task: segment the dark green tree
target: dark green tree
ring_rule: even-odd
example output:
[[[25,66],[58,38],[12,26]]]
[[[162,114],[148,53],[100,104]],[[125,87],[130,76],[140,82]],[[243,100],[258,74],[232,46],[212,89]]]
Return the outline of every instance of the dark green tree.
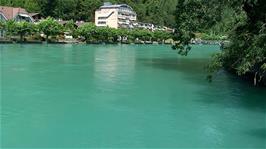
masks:
[[[92,22],[94,21],[94,16],[96,8],[97,9],[102,5],[105,0],[0,0],[0,5],[8,6],[21,7],[26,8],[30,12],[37,12],[41,13],[45,17],[50,16],[58,19],[59,18],[66,20],[82,20]],[[130,5],[137,13],[138,17],[138,21],[142,22],[153,23],[159,25],[164,25],[168,26],[173,27],[175,26],[174,15],[175,7],[178,0],[108,0],[114,4],[119,4],[124,3]]]
[[[60,7],[56,5],[58,4],[57,1],[58,0],[36,0],[38,4],[40,7],[40,11],[42,15],[48,17],[48,16],[52,17],[56,17],[59,15],[55,13],[55,11],[56,7]]]
[[[254,78],[254,84],[265,82],[266,48],[266,36],[265,32],[266,16],[266,4],[264,0],[258,0],[254,1],[246,0],[211,0],[207,1],[203,0],[179,0],[177,5],[176,16],[177,27],[176,28],[176,39],[180,42],[173,48],[178,49],[180,54],[187,55],[187,54],[191,48],[189,45],[191,39],[194,38],[197,32],[204,32],[210,30],[219,23],[224,22],[223,17],[225,13],[224,11],[229,9],[234,11],[228,24],[232,24],[228,28],[230,44],[226,46],[222,52],[214,56],[213,61],[208,67],[209,72],[210,74],[208,78],[211,79],[212,74],[223,67],[232,72],[234,72],[240,76],[245,76]]]

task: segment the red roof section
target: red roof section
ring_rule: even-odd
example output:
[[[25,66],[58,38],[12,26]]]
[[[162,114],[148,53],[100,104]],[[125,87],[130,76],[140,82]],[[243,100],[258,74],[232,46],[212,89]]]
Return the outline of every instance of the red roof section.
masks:
[[[1,11],[8,20],[13,19],[16,15],[21,13],[24,14],[28,14],[28,13],[25,9],[21,8],[17,8],[4,6],[0,6],[0,13]]]

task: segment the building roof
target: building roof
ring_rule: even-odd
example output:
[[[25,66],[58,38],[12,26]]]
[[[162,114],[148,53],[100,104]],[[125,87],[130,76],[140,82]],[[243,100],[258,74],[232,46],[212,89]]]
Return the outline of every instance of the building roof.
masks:
[[[29,13],[29,16],[33,17],[37,15],[40,15],[40,13]]]
[[[118,4],[114,5],[107,3],[109,4],[106,4],[100,7],[100,9],[104,9],[117,8],[128,8],[132,10],[133,10],[132,7],[128,6],[130,5],[124,4]]]
[[[0,13],[2,13],[5,17],[6,18],[9,20],[14,18],[17,14],[28,14],[28,13],[25,9],[21,8],[17,8],[4,6],[0,6]]]

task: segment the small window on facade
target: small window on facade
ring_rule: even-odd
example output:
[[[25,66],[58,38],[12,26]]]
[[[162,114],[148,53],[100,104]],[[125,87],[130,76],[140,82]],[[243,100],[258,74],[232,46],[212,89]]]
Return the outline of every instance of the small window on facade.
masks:
[[[98,17],[99,20],[104,19],[108,19],[105,17]]]
[[[98,24],[106,24],[106,22],[104,21],[99,21]]]

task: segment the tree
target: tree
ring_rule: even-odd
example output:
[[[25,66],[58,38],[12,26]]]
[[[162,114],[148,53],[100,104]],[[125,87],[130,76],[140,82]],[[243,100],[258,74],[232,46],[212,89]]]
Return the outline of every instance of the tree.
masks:
[[[32,12],[40,12],[41,10],[40,4],[39,6],[38,4],[38,0],[25,0],[24,5],[23,9],[24,7],[27,11]]]
[[[95,10],[99,8],[103,3],[103,1],[101,0],[77,0],[76,11],[75,9],[76,20],[92,21],[93,23],[94,19]]]
[[[65,19],[63,20],[68,20],[73,19],[74,21],[81,20],[94,22],[94,16],[95,10],[99,8],[103,4],[104,0],[0,0],[0,5],[26,8],[30,12],[39,12],[45,17],[52,16],[50,17]],[[141,22],[153,23],[159,25],[164,25],[168,26],[173,27],[175,26],[174,15],[175,7],[178,0],[107,0],[115,4],[119,4],[124,3],[129,5],[137,12],[138,16],[138,20]]]
[[[95,33],[96,28],[95,24],[91,23],[88,23],[84,24],[77,29],[77,34],[80,36],[84,37],[86,41],[93,41],[94,37],[93,36]]]
[[[177,5],[176,12],[176,24],[177,24],[175,32],[176,32],[176,36],[175,40],[179,41],[179,43],[173,48],[179,50],[178,53],[182,55],[187,55],[190,50],[191,50],[190,43],[191,39],[196,37],[195,33],[199,32],[203,32],[208,29],[216,23],[221,20],[222,6],[222,1],[216,0],[211,0],[207,1],[203,0],[179,0]]]
[[[57,0],[37,0],[37,3],[40,7],[40,12],[43,16],[47,17],[51,16],[49,17],[56,17],[55,11],[54,10],[56,9],[58,2],[57,4]]]
[[[211,0],[207,1],[201,0],[193,1],[195,0],[179,0],[177,5],[176,18],[177,25],[176,32],[176,38],[180,43],[173,47],[179,50],[179,54],[187,55],[187,54],[191,48],[189,45],[191,39],[195,37],[195,32],[204,32],[218,24],[224,21],[223,18],[224,10],[229,10],[224,8],[230,8],[235,12],[232,14],[240,14],[238,15],[232,15],[232,19],[230,19],[229,36],[230,44],[224,48],[224,50],[220,53],[215,55],[212,63],[208,66],[210,74],[208,78],[211,79],[212,74],[214,73],[222,67],[241,76],[253,77],[255,86],[259,83],[265,82],[266,70],[266,32],[265,28],[266,22],[266,3],[262,0],[251,1],[249,0],[233,0],[229,1],[225,0]]]
[[[6,23],[4,21],[0,20],[0,35],[3,36],[4,34],[5,29],[6,27]]]
[[[6,26],[6,23],[4,21],[0,20],[0,30],[4,30]]]
[[[16,34],[16,22],[13,20],[8,20],[5,25],[5,29],[8,36],[11,36]]]
[[[133,40],[131,35],[131,31],[127,29],[119,28],[121,29],[117,29],[116,32],[116,37],[115,38],[117,39],[114,39],[118,42],[119,39],[121,43],[125,40],[129,40],[127,41],[131,40],[129,41]]]
[[[50,17],[48,17],[48,18],[39,22],[38,27],[40,32],[43,32],[46,36],[46,41],[48,41],[49,37],[50,36],[54,36],[58,35],[62,33],[64,29],[62,25],[60,24],[54,19]]]
[[[73,20],[68,21],[65,25],[65,30],[71,34],[71,35],[75,35],[73,34],[77,31],[76,30],[75,24]]]
[[[131,37],[132,35],[134,39],[136,39],[144,41],[150,41],[152,39],[153,35],[153,33],[151,31],[142,29],[135,29],[131,31]]]
[[[98,41],[105,42],[109,42],[109,38],[113,35],[111,35],[112,31],[113,30],[108,27],[97,27],[95,31],[95,34],[92,36]]]
[[[27,22],[23,21],[24,22],[16,22],[15,25],[15,29],[16,35],[17,33],[20,37],[20,42],[22,42],[25,36],[25,35],[30,34],[35,31],[35,25],[32,23]]]
[[[153,34],[154,41],[155,40],[159,42],[163,42],[168,39],[172,38],[172,34],[168,32],[164,31],[155,31]]]

